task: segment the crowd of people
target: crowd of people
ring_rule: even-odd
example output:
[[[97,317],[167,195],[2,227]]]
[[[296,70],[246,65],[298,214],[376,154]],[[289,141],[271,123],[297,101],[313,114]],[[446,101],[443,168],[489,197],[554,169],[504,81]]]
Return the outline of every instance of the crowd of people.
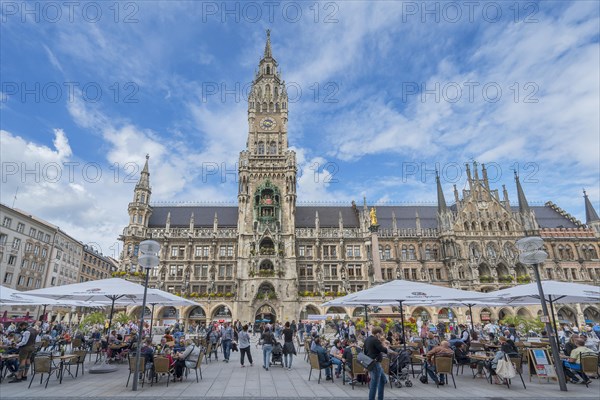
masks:
[[[185,328],[183,324],[177,323],[165,329],[158,341],[147,326],[142,331],[141,356],[145,358],[146,370],[152,370],[155,355],[168,357],[174,380],[181,380],[186,367],[191,369],[205,351],[208,359],[214,357],[217,361],[221,352],[223,362],[229,363],[232,351],[240,351],[240,367],[254,366],[251,344],[252,338],[258,336],[257,346],[262,348],[262,367],[268,371],[275,359],[281,355],[281,365],[287,370],[291,370],[298,345],[306,343],[317,356],[320,366],[325,369],[326,380],[340,377],[345,370],[348,383],[355,383],[366,377],[353,374],[352,360],[362,353],[376,361],[367,377],[370,399],[382,398],[387,379],[381,367],[382,357],[394,357],[406,345],[419,349],[424,359],[423,375],[419,378],[423,384],[431,380],[438,385],[445,385],[445,376],[436,372],[436,358],[452,356],[458,364],[471,364],[469,349],[473,343],[484,341],[494,344],[497,350],[488,362],[477,364],[478,373],[486,372],[496,384],[503,383],[496,373],[500,360],[520,354],[516,344],[532,334],[509,324],[501,324],[491,321],[483,325],[469,326],[459,324],[450,328],[443,324],[433,325],[423,324],[417,331],[407,330],[403,332],[399,324],[377,323],[359,327],[352,321],[308,321],[242,323],[234,322],[215,322],[204,325],[196,323]],[[32,324],[24,322],[7,326],[0,325],[0,351],[6,354],[18,354],[18,358],[11,358],[3,361],[10,374],[11,383],[26,381],[33,353],[41,347],[49,351],[62,351],[75,340],[79,341],[79,346],[91,349],[93,343],[100,343],[109,360],[119,360],[136,351],[140,328],[132,321],[125,324],[116,323],[106,334],[107,324],[95,324],[83,327],[38,321]],[[588,383],[590,378],[577,369],[581,354],[597,354],[600,340],[600,324],[578,327],[563,324],[557,333],[565,359],[565,372],[572,383]],[[543,342],[549,339],[543,330],[535,340]]]

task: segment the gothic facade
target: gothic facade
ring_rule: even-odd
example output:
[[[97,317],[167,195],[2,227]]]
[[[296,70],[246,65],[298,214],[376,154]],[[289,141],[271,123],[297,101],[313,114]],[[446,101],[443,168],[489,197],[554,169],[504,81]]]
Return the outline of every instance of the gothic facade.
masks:
[[[549,258],[541,269],[542,279],[564,280],[598,285],[600,281],[600,220],[586,194],[584,198],[587,220],[585,225],[549,201],[543,206],[529,206],[517,175],[515,179],[518,204],[510,204],[505,186],[501,193],[490,187],[485,165],[466,166],[468,189],[460,192],[454,187],[454,204],[448,207],[438,176],[436,180],[437,206],[370,206],[365,198],[360,206],[353,202],[347,206],[297,206],[296,153],[288,148],[288,106],[286,87],[272,53],[269,33],[248,100],[248,136],[246,149],[240,152],[238,178],[238,206],[154,206],[150,204],[151,192],[148,156],[128,209],[129,223],[120,238],[124,244],[119,267],[132,279],[140,279],[137,264],[137,246],[141,240],[152,239],[161,243],[160,265],[150,272],[150,285],[197,300],[199,306],[180,309],[157,307],[154,318],[159,324],[173,319],[206,321],[232,318],[247,321],[258,319],[296,320],[310,314],[340,313],[357,314],[363,311],[351,307],[326,310],[319,305],[333,297],[367,288],[374,284],[394,279],[405,279],[486,292],[534,280],[530,267],[519,264],[515,242],[527,234],[537,234],[544,238]],[[412,307],[407,313],[434,322],[467,319],[459,310],[428,307]],[[579,305],[558,310],[559,318],[580,322],[584,319],[600,319],[598,305]],[[518,310],[488,307],[473,316],[475,322],[501,318],[505,314],[536,315],[537,307],[523,307]]]

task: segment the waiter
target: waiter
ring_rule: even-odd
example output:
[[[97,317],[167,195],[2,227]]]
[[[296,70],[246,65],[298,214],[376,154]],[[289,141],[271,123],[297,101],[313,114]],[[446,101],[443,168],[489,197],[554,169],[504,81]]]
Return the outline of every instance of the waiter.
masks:
[[[28,327],[29,325],[27,322],[23,321],[18,324],[18,329],[21,334],[21,341],[16,346],[19,351],[19,368],[15,377],[8,383],[14,383],[28,380],[27,379],[27,372],[30,366],[30,360],[32,355],[35,350],[35,346],[36,338],[38,334],[37,330],[32,327]]]

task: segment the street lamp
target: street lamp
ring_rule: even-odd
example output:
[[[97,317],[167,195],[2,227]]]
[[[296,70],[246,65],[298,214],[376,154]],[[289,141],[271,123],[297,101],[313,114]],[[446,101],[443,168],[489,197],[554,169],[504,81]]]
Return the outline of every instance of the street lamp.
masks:
[[[141,241],[139,246],[139,250],[141,254],[138,258],[139,265],[143,267],[145,271],[145,276],[144,291],[140,322],[137,347],[135,362],[135,373],[132,388],[133,391],[137,391],[139,376],[139,366],[141,355],[142,337],[144,322],[144,316],[146,305],[147,292],[150,270],[155,267],[158,266],[160,261],[158,255],[160,249],[160,245],[158,242],[151,240]]]
[[[549,340],[553,356],[554,364],[558,379],[559,385],[561,391],[567,391],[566,381],[560,357],[559,350],[554,329],[551,325],[547,306],[539,271],[539,264],[544,262],[548,255],[543,249],[543,239],[539,237],[526,237],[517,241],[516,244],[520,252],[519,259],[522,263],[532,265],[536,280],[543,313],[543,321],[545,324],[546,330],[550,336]]]

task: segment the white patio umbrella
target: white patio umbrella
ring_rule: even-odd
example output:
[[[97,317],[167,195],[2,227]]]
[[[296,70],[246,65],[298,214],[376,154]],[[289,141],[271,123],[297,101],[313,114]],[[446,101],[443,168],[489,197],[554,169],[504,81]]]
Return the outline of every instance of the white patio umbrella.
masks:
[[[473,318],[472,307],[487,307],[502,306],[506,303],[496,303],[490,302],[486,300],[480,300],[468,299],[470,300],[461,301],[459,300],[435,301],[426,304],[424,303],[421,305],[435,306],[458,307],[468,307],[470,316],[472,330],[474,331],[474,325]]]
[[[600,287],[596,286],[576,283],[547,280],[541,282],[546,300],[550,305],[550,309],[554,327],[556,327],[554,304],[595,303],[600,303]],[[541,299],[538,290],[537,283],[530,283],[487,293],[489,301],[502,303],[513,306],[524,305],[540,304]]]
[[[36,296],[32,296],[28,294],[17,290],[2,286],[0,286],[0,305],[5,306],[28,305],[61,305],[61,303],[49,298],[40,297]]]
[[[91,281],[67,285],[39,289],[27,292],[27,294],[33,296],[48,297],[57,300],[77,300],[91,303],[91,305],[106,305],[107,301],[110,301],[111,309],[109,319],[109,328],[112,323],[115,302],[119,300],[119,304],[134,304],[143,300],[144,286],[121,279],[117,278],[110,278],[108,279]]]
[[[362,305],[366,307],[368,305],[390,305],[397,303],[400,309],[401,321],[402,328],[404,333],[404,323],[403,304],[425,304],[434,301],[445,301],[454,300],[459,301],[477,300],[481,299],[482,293],[459,290],[435,285],[418,282],[402,280],[394,280],[383,284],[324,303],[322,306],[339,305]]]
[[[152,307],[150,326],[152,326],[153,320],[154,307],[159,304],[166,306],[197,306],[198,303],[172,294],[158,289],[149,288],[147,294],[147,298],[146,303]],[[139,299],[120,299],[116,300],[115,304],[140,304],[143,302]],[[104,302],[100,302],[108,305],[110,302],[102,301]]]

